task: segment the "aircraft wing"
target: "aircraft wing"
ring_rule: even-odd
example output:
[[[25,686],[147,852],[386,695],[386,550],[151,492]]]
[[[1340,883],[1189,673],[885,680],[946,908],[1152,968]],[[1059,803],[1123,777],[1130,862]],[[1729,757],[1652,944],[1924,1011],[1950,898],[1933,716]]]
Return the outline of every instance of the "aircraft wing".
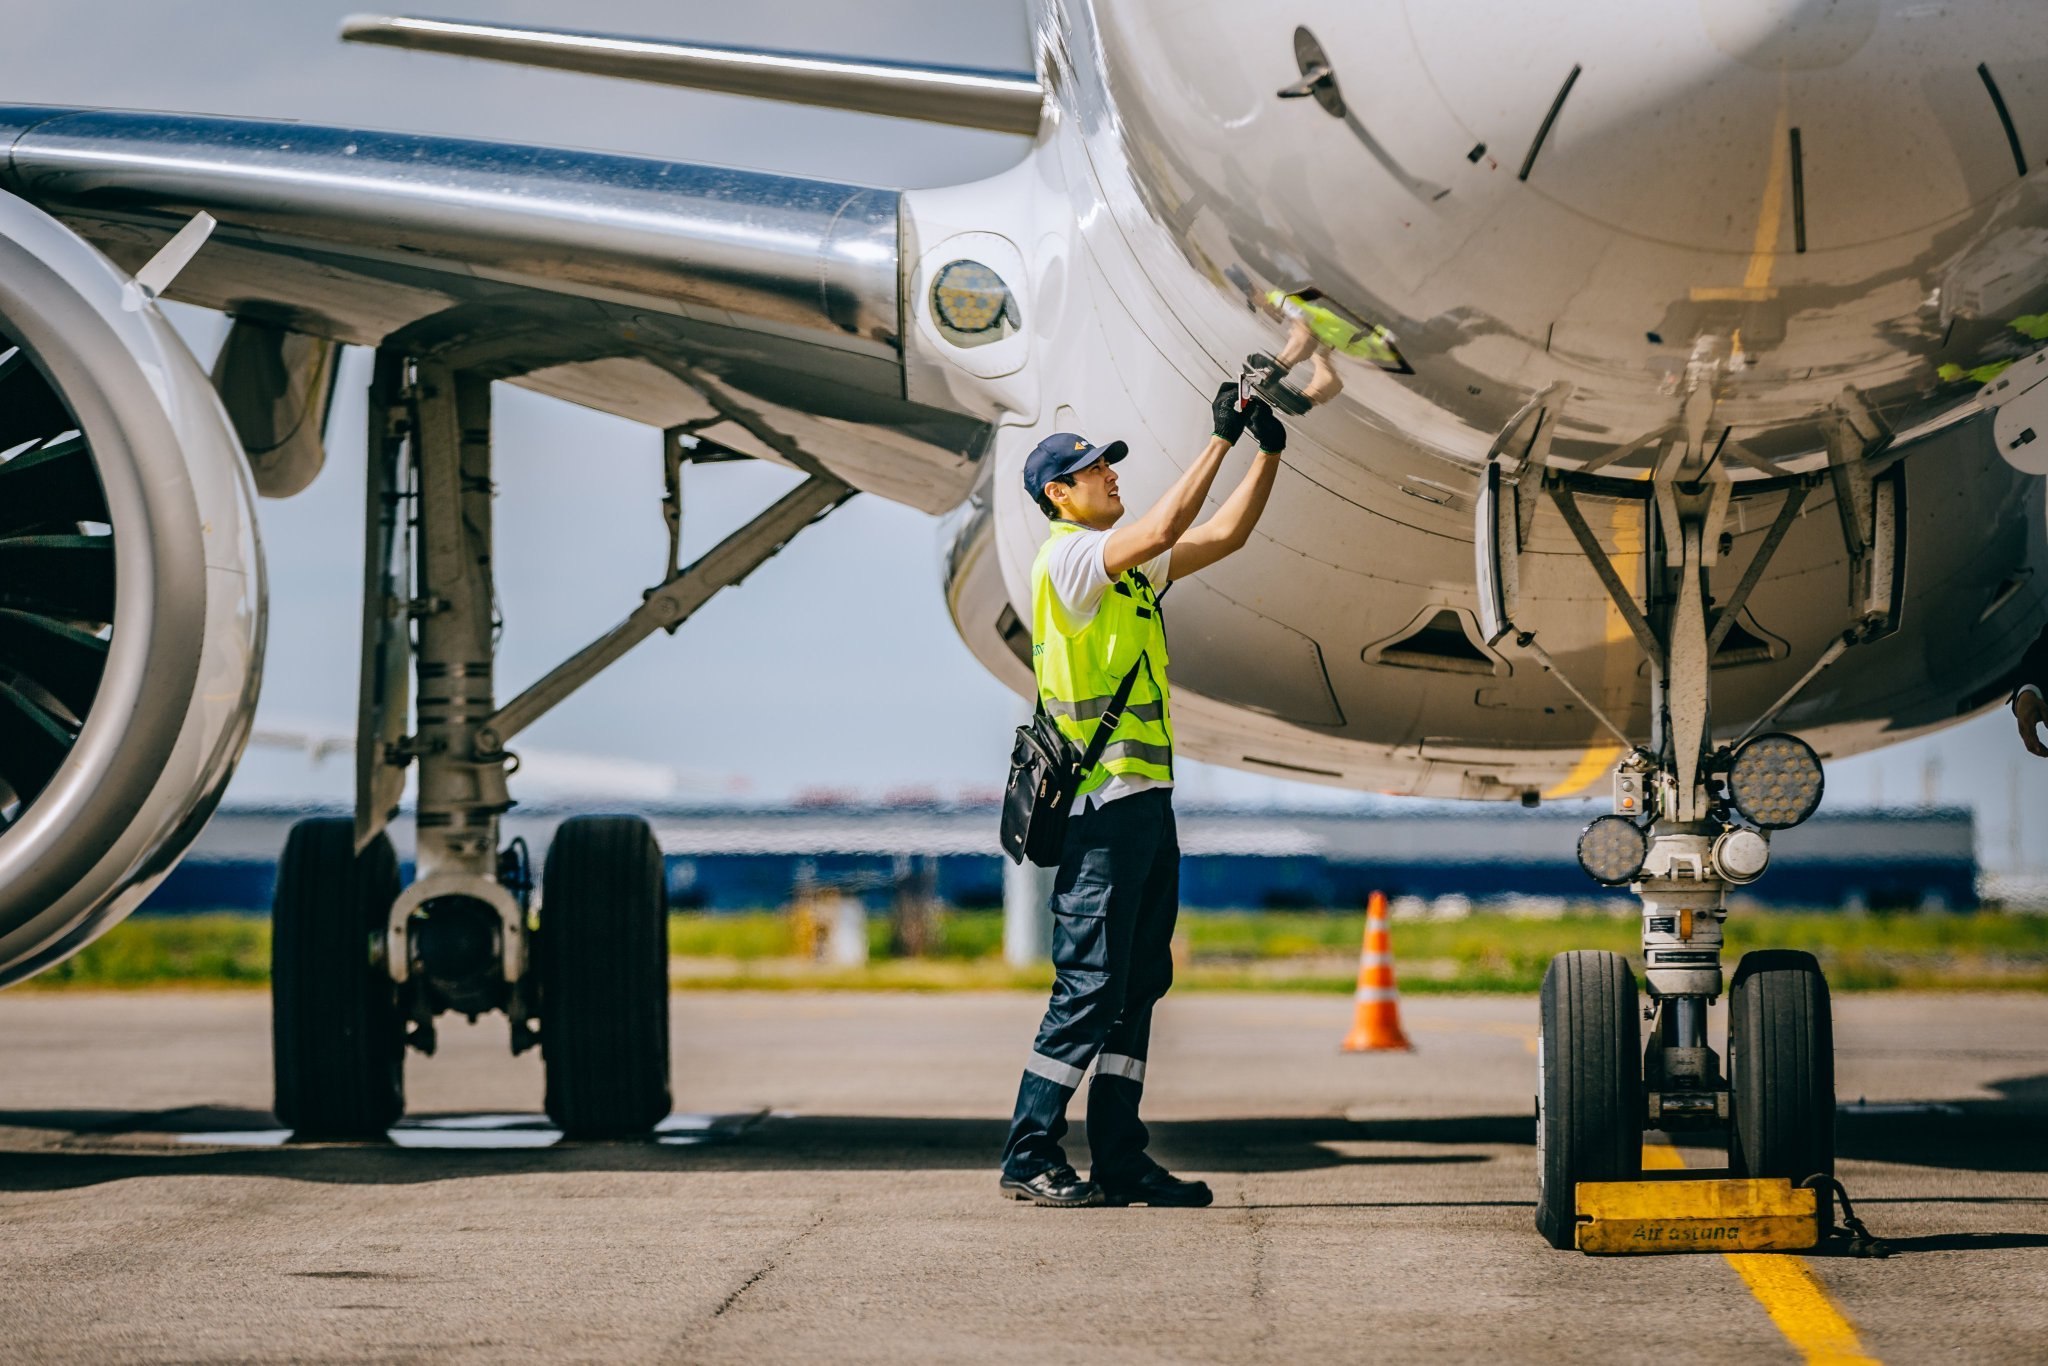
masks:
[[[17,106],[0,108],[0,186],[54,215],[132,272],[200,210],[220,225],[166,296],[293,332],[367,346],[391,346],[664,429],[684,428],[712,449],[780,461],[931,512],[953,507],[967,492],[991,427],[982,419],[906,399],[899,278],[899,194],[887,190],[625,155],[257,120]]]

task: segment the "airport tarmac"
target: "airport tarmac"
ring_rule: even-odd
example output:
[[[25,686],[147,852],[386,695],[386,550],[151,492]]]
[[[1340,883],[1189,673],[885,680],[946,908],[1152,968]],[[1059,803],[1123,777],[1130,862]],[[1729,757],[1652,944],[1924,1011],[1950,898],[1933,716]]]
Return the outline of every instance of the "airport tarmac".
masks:
[[[1313,995],[1185,995],[1160,1009],[1147,1102],[1157,1156],[1217,1188],[1211,1210],[1043,1210],[998,1199],[993,1158],[1041,1001],[1022,995],[697,994],[675,998],[677,1117],[656,1144],[556,1146],[538,1115],[539,1062],[505,1054],[503,1022],[443,1028],[441,1055],[410,1067],[411,1120],[392,1146],[283,1147],[269,1115],[268,999],[259,993],[0,994],[0,1360],[534,1360],[1107,1362],[2041,1360],[2048,1324],[2048,997],[1859,995],[1838,1000],[1841,1175],[1866,1220],[1896,1251],[1881,1262],[1837,1255],[1599,1259],[1549,1250],[1532,1228],[1534,1000],[1413,997],[1403,1005],[1414,1054],[1341,1056],[1349,1000]]]

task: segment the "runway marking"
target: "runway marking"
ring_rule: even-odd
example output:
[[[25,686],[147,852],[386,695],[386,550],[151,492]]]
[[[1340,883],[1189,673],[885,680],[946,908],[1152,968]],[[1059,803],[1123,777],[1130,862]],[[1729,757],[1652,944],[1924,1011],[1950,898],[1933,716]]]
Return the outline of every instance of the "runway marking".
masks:
[[[1724,1253],[1723,1260],[1733,1268],[1785,1338],[1810,1366],[1881,1366],[1862,1345],[1853,1324],[1803,1258],[1783,1253]],[[1642,1163],[1645,1170],[1681,1170],[1687,1165],[1678,1149],[1667,1143],[1648,1143],[1643,1146]]]
[[[563,1136],[543,1114],[471,1114],[404,1119],[387,1134],[391,1146],[418,1149],[529,1149],[553,1147]],[[694,1146],[735,1136],[767,1116],[767,1111],[738,1115],[671,1114],[654,1127],[653,1143],[670,1147]],[[292,1134],[288,1129],[276,1128],[177,1133],[179,1143],[201,1146],[246,1147],[283,1147]],[[319,1144],[295,1146],[364,1146],[360,1144]]]
[[[1864,1349],[1853,1326],[1803,1259],[1783,1254],[1745,1253],[1724,1255],[1783,1334],[1807,1362],[1829,1366],[1876,1366],[1876,1361]]]

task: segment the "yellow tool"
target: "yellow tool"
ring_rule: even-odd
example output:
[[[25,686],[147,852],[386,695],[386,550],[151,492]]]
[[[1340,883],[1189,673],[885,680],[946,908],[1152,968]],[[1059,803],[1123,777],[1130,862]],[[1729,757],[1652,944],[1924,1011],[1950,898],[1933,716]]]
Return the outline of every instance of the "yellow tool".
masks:
[[[1640,1254],[1755,1251],[1798,1251],[1815,1247],[1820,1240],[1816,1192],[1781,1178],[1761,1179],[1699,1179],[1580,1183],[1576,1188],[1577,1249],[1592,1254]]]

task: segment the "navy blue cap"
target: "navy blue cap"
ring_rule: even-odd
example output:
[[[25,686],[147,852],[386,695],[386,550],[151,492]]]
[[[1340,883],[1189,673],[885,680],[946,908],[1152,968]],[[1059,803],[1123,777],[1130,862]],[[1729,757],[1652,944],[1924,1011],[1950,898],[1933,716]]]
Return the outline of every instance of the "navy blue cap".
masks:
[[[1027,457],[1024,467],[1024,481],[1029,492],[1035,497],[1053,480],[1076,472],[1102,460],[1115,465],[1129,452],[1125,442],[1116,440],[1098,447],[1075,433],[1063,432],[1050,435],[1038,444]]]

